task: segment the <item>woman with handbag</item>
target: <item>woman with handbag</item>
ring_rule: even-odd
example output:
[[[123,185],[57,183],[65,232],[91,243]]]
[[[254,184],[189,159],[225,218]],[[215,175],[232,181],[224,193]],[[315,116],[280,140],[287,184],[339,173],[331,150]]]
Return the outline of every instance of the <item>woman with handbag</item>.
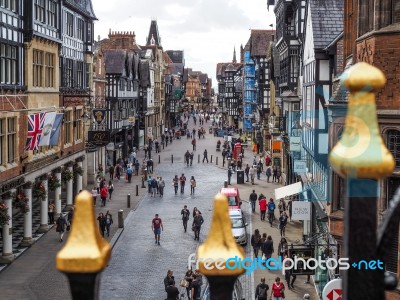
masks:
[[[285,299],[285,293],[284,295],[285,285],[281,282],[279,277],[276,277],[275,281],[272,285],[271,293],[270,298],[272,300],[280,300]]]
[[[193,272],[191,268],[188,268],[188,270],[185,275],[185,277],[181,282],[181,286],[186,288],[187,294],[188,299],[192,299],[190,297],[191,288],[191,284],[193,279]]]

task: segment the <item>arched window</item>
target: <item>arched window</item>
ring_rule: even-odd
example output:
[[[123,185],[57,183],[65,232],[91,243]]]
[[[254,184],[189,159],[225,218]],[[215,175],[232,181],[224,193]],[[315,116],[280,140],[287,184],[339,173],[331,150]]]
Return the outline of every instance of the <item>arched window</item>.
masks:
[[[400,131],[398,130],[389,130],[387,133],[387,147],[388,149],[392,154],[395,160],[395,162],[396,168],[400,168]]]

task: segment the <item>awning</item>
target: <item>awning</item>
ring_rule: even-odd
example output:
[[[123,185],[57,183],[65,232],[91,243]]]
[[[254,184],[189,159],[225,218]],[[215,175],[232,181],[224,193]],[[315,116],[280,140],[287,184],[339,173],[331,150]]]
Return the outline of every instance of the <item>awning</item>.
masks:
[[[287,197],[288,196],[295,195],[301,193],[303,190],[302,183],[300,182],[299,182],[279,188],[275,189],[275,198],[276,200]]]

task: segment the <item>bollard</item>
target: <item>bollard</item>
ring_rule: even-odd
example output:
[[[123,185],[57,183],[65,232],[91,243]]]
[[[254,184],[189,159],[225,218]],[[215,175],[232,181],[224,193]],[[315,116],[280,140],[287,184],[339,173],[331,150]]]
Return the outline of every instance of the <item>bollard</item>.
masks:
[[[218,155],[216,158],[216,165],[218,165]]]
[[[118,213],[118,228],[124,228],[123,212],[123,210],[119,210]]]
[[[228,181],[224,181],[224,188],[228,188]]]
[[[139,189],[137,184],[136,187],[136,196],[139,196]]]
[[[198,163],[200,163],[200,153],[198,156]]]
[[[160,163],[160,154],[158,158],[158,163]]]
[[[131,206],[131,196],[129,193],[127,196],[127,208],[130,208]]]
[[[213,163],[213,155],[211,155],[211,157],[210,162]]]
[[[142,184],[141,188],[146,188],[144,182],[144,176],[142,176]]]
[[[173,163],[173,155],[171,155],[171,163]]]

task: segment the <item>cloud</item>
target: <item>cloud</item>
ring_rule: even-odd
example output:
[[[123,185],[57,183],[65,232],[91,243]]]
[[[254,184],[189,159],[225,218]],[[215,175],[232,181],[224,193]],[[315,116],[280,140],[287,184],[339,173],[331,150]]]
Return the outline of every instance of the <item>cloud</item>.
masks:
[[[134,31],[136,35],[136,40],[139,45],[145,44],[152,18],[156,19],[163,48],[167,50],[184,50],[186,66],[205,73],[212,77],[214,85],[216,84],[215,75],[216,63],[221,62],[228,62],[232,60],[234,46],[236,45],[237,60],[240,58],[239,48],[241,44],[245,45],[250,36],[250,29],[270,29],[269,24],[275,23],[275,18],[272,12],[267,12],[265,0],[194,0],[190,1],[184,0],[174,0],[170,1],[160,0],[150,0],[133,2],[129,0],[106,1],[102,0],[92,0],[95,13],[99,20],[95,24],[95,34],[105,38],[109,30],[118,31]]]

